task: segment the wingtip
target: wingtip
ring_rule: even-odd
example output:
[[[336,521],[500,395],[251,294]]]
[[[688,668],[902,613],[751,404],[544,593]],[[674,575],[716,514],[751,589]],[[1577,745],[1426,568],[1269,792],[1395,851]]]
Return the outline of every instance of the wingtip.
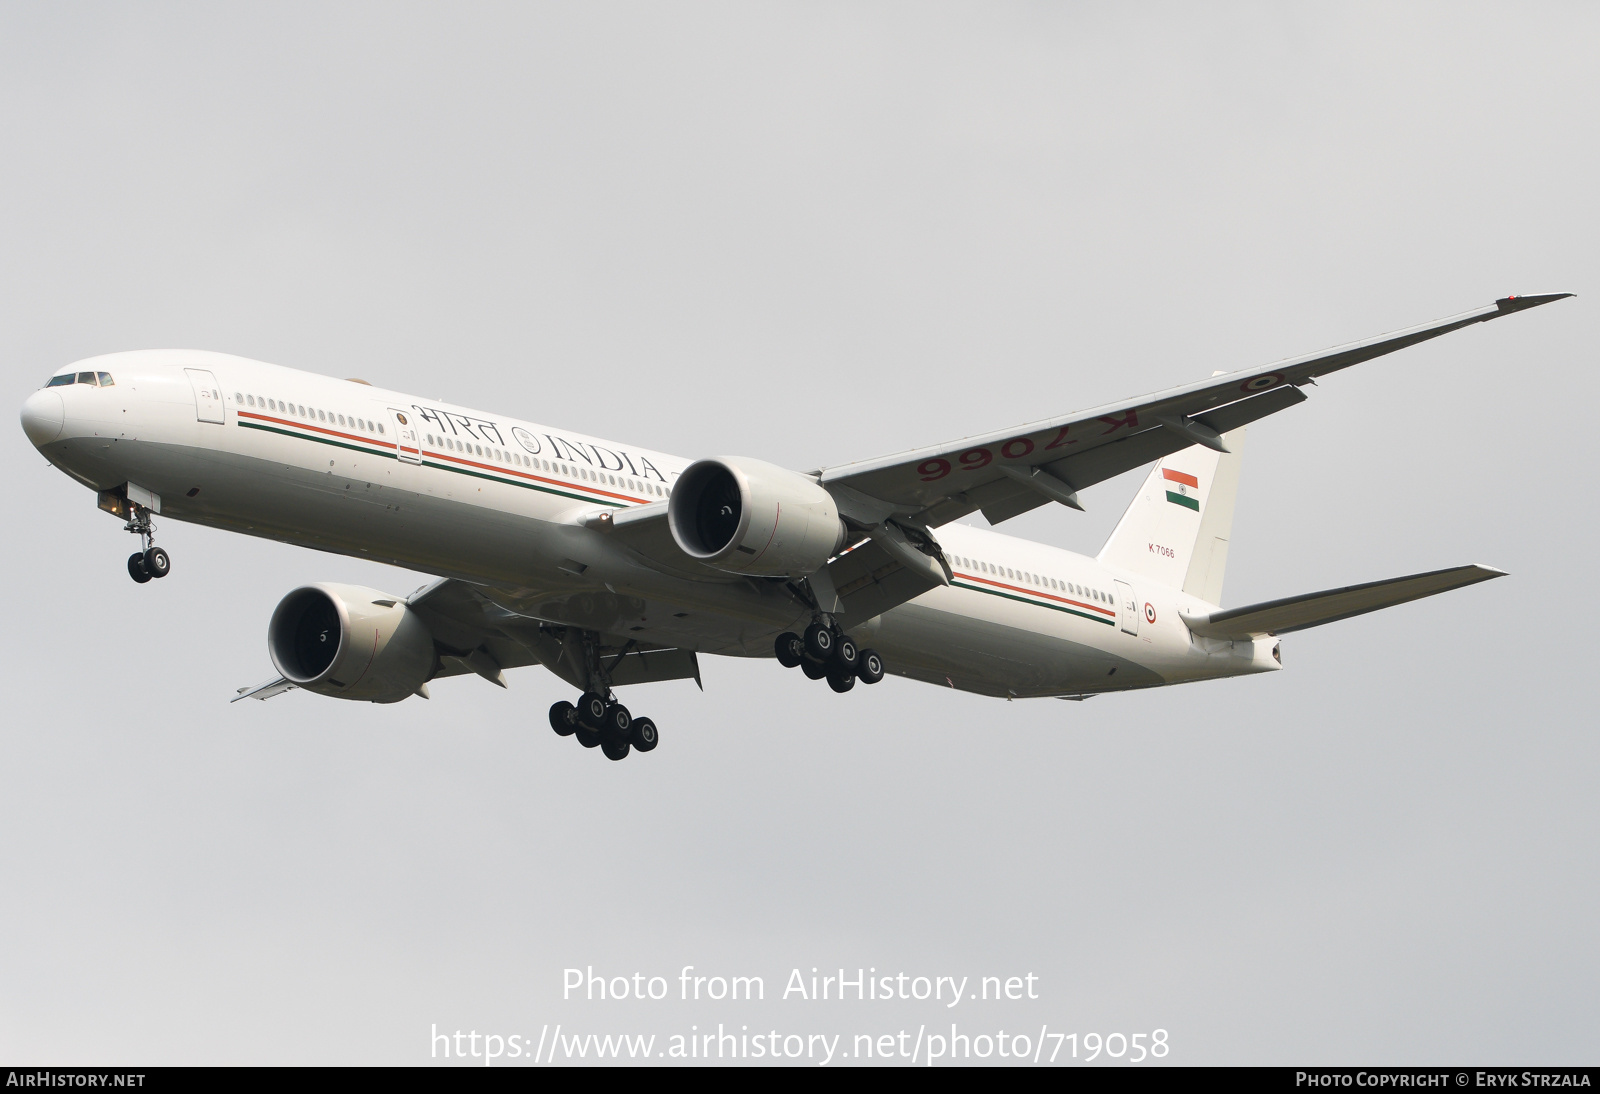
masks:
[[[1553,293],[1513,295],[1495,300],[1499,315],[1507,314],[1535,307],[1558,300],[1574,297],[1575,293],[1565,292]]]

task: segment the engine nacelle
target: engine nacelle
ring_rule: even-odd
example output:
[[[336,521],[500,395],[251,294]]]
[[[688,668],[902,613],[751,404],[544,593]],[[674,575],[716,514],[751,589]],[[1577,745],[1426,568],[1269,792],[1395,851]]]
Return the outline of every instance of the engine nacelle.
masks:
[[[688,467],[674,484],[669,502],[668,524],[678,547],[691,557],[725,571],[769,576],[809,577],[843,546],[847,534],[832,496],[813,479],[761,461],[739,457],[701,459]]]
[[[413,693],[437,672],[438,660],[430,630],[402,599],[365,587],[320,583],[297,588],[282,599],[271,617],[268,639],[270,659],[284,678],[307,691],[334,697],[383,703],[398,702]]]

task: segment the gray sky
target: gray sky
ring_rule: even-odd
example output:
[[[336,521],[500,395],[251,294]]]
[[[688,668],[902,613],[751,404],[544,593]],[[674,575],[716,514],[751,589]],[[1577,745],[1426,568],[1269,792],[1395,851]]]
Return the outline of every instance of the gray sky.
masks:
[[[1327,379],[1304,405],[1251,429],[1225,596],[1229,605],[1477,560],[1513,577],[1285,639],[1283,674],[1091,700],[1001,703],[894,680],[841,697],[768,663],[705,660],[706,689],[654,684],[623,697],[662,726],[661,749],[616,765],[549,732],[545,711],[567,686],[527,668],[503,692],[472,678],[436,684],[432,700],[379,708],[304,695],[228,706],[234,688],[269,677],[264,627],[278,597],[304,580],[349,580],[405,594],[424,576],[164,521],[173,578],[136,587],[122,567],[131,540],[13,427],[0,433],[12,487],[0,812],[0,1059],[43,1063],[426,1062],[429,1030],[688,1033],[688,1026],[876,1034],[957,1020],[963,1030],[1169,1031],[1174,1063],[1592,1063],[1600,1046],[1597,746],[1592,709],[1594,332],[1599,11],[1592,5],[640,5],[49,5],[0,7],[0,367],[14,407],[56,367],[92,353],[157,346],[205,347],[394,387],[690,456],[738,452],[799,468],[879,454],[1247,367],[1480,306],[1508,293],[1572,290],[1581,298],[1461,333]],[[1038,974],[1040,1000],[998,1004],[808,1004],[774,999],[792,967],[963,976]],[[672,976],[683,966],[767,978],[764,1004],[562,1003],[562,968]],[[1040,510],[1002,529],[1093,554],[1136,488],[1132,475],[1087,492],[1088,514]]]

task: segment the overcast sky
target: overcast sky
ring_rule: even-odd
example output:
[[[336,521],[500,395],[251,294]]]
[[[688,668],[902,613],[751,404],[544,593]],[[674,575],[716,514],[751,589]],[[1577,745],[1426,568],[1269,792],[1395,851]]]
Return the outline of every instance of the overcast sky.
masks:
[[[996,702],[894,679],[841,697],[767,661],[703,660],[705,684],[650,684],[623,696],[662,727],[658,751],[615,764],[549,732],[545,709],[570,690],[541,669],[436,683],[432,699],[379,708],[302,694],[228,706],[234,689],[272,676],[263,641],[272,606],[299,582],[342,579],[407,594],[427,576],[164,521],[172,578],[136,587],[123,566],[132,539],[10,427],[4,727],[0,744],[0,1060],[21,1063],[426,1063],[431,1026],[536,1036],[545,1022],[576,1032],[686,1033],[690,1025],[853,1035],[959,1022],[962,1031],[1169,1032],[1174,1063],[1592,1063],[1600,1049],[1600,756],[1594,711],[1594,431],[1600,9],[1592,5],[216,5],[7,3],[0,16],[0,375],[14,407],[54,369],[91,353],[196,346],[349,377],[682,455],[744,454],[799,468],[879,455],[1301,354],[1534,291],[1580,296],[1328,377],[1299,407],[1251,428],[1224,597],[1228,606],[1472,561],[1507,568],[1512,577],[1284,639],[1284,673],[1091,700]],[[1036,974],[1039,999],[998,1004],[810,1004],[776,999],[792,967],[980,977]],[[562,1002],[563,968],[671,976],[686,966],[767,979],[764,1004]],[[1040,509],[1001,530],[1093,554],[1138,485],[1134,474],[1085,492],[1089,513]]]

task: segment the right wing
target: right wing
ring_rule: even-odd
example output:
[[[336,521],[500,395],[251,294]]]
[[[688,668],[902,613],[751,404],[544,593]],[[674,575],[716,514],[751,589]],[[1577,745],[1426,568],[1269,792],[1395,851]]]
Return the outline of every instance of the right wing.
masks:
[[[1179,613],[1192,633],[1206,638],[1245,639],[1267,634],[1279,635],[1341,620],[1506,575],[1505,571],[1478,565],[1469,565],[1292,597],[1198,616]]]

